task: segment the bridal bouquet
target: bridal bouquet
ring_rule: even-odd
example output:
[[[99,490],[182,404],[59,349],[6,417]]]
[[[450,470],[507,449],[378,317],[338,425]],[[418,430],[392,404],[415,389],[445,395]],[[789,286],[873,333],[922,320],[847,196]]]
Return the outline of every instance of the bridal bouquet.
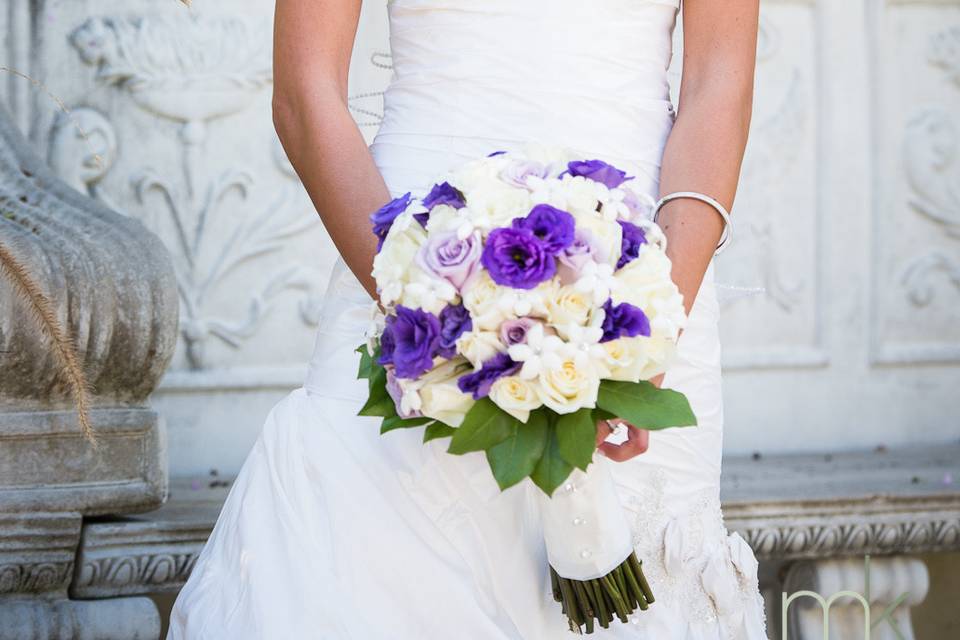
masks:
[[[696,424],[684,395],[648,383],[668,366],[685,319],[682,297],[671,279],[663,232],[651,221],[652,199],[633,189],[626,173],[600,160],[582,160],[562,150],[531,149],[523,153],[497,153],[457,168],[420,200],[406,193],[370,216],[379,244],[373,270],[383,311],[361,352],[360,377],[369,381],[369,399],[359,414],[383,417],[381,432],[425,425],[424,442],[449,436],[449,454],[484,452],[495,480],[504,491],[528,477],[542,490],[541,509],[555,595],[574,626],[592,631],[595,619],[605,628],[615,615],[626,622],[628,614],[654,600],[632,549],[630,532],[605,466],[594,463],[597,421],[620,418],[644,430]]]

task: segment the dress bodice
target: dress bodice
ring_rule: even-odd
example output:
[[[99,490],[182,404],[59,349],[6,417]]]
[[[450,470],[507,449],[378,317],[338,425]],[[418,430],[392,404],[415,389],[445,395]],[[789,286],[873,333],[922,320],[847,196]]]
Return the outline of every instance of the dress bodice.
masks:
[[[385,94],[385,118],[372,149],[392,191],[425,189],[428,181],[457,163],[526,142],[563,146],[627,165],[652,187],[657,179],[662,149],[674,117],[666,74],[672,54],[672,36],[679,0],[392,0],[389,9],[394,77]],[[411,162],[412,147],[417,149],[415,162]]]

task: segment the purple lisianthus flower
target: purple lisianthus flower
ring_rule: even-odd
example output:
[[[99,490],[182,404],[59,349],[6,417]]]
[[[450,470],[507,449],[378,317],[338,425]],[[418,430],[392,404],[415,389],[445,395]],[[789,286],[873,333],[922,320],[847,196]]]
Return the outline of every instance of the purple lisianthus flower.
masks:
[[[638,257],[641,246],[647,242],[643,229],[627,221],[617,220],[622,229],[621,255],[616,266],[617,270],[621,268]]]
[[[612,189],[618,187],[625,182],[634,178],[626,176],[626,173],[607,163],[600,160],[588,160],[584,161],[573,161],[568,164],[568,169],[567,173],[573,176],[581,176],[603,184]]]
[[[527,180],[530,176],[545,179],[549,176],[550,172],[549,168],[541,163],[533,161],[516,161],[507,166],[500,172],[499,177],[508,184],[520,188],[528,188]]]
[[[413,309],[400,305],[396,307],[396,315],[391,327],[395,345],[393,351],[392,360],[396,370],[396,375],[401,378],[416,378],[433,367],[433,358],[437,353],[440,337],[440,323],[437,317],[421,309]]]
[[[556,261],[541,241],[529,229],[497,228],[490,232],[481,257],[481,262],[495,283],[519,289],[533,289],[540,283],[553,277],[556,271]]]
[[[417,417],[421,417],[422,413],[417,410],[412,410],[404,412],[402,408],[402,403],[403,391],[400,385],[399,381],[393,368],[391,367],[386,369],[386,390],[390,396],[394,403],[398,416],[405,419]]]
[[[438,355],[448,359],[453,358],[456,354],[456,340],[464,333],[472,329],[472,320],[466,308],[462,304],[458,305],[449,305],[444,308],[439,315],[440,329],[440,337],[438,343]]]
[[[472,235],[460,240],[456,232],[449,232],[432,234],[416,255],[417,264],[424,270],[446,280],[460,291],[480,270],[480,260],[483,249],[478,235]]]
[[[387,316],[385,323],[385,327],[383,332],[380,337],[380,355],[378,359],[378,363],[385,366],[393,364],[393,358],[396,345],[393,332],[394,316]]]
[[[395,219],[407,209],[412,199],[411,193],[408,192],[388,203],[370,216],[370,220],[373,226],[373,233],[377,236],[378,240],[377,251],[379,252],[386,237]]]
[[[478,400],[489,395],[490,389],[495,381],[501,377],[511,375],[519,371],[521,364],[512,360],[508,354],[501,352],[484,362],[480,370],[464,375],[458,379],[458,387],[462,392],[471,394],[474,399]]]
[[[526,343],[527,334],[532,327],[541,323],[533,318],[523,317],[505,321],[500,326],[499,333],[501,341],[508,347],[513,345]]]
[[[628,303],[613,304],[612,300],[608,299],[603,306],[605,317],[601,327],[604,332],[599,342],[607,342],[623,337],[650,336],[651,330],[649,319],[641,309]]]
[[[533,208],[526,217],[513,219],[512,228],[528,230],[541,241],[550,253],[556,254],[571,245],[574,241],[575,229],[575,222],[573,216],[567,212],[546,204],[539,204]]]
[[[435,185],[423,201],[423,204],[428,210],[440,205],[447,205],[457,209],[463,208],[466,204],[464,195],[457,189],[447,182],[443,182]]]
[[[607,259],[606,252],[594,240],[593,233],[588,229],[582,228],[576,230],[573,243],[558,254],[558,262],[557,273],[563,285],[573,284],[579,277],[585,265],[590,261],[601,262]]]

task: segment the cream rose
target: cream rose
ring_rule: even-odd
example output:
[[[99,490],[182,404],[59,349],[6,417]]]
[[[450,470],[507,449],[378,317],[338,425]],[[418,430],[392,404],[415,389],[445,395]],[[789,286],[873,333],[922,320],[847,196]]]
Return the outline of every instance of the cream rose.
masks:
[[[404,213],[397,218],[390,230],[379,253],[374,257],[372,274],[381,293],[381,302],[388,305],[399,299],[404,284],[410,281],[410,271],[417,253],[426,240],[426,234],[422,227],[412,219],[412,214]]]
[[[544,405],[560,414],[572,413],[584,407],[592,408],[595,406],[600,380],[595,371],[587,364],[583,366],[578,366],[574,358],[567,358],[561,362],[560,366],[552,368],[547,368],[540,372],[539,381],[541,397]]]
[[[526,423],[529,418],[529,412],[543,405],[537,384],[516,376],[508,376],[499,379],[492,384],[489,397],[497,406],[522,422]]]
[[[563,326],[571,324],[586,325],[594,308],[592,292],[579,291],[574,285],[558,286],[546,300],[549,323],[555,326]]]
[[[496,331],[504,320],[512,315],[501,303],[501,288],[494,282],[486,271],[482,271],[462,293],[463,303],[470,313],[474,329]]]
[[[456,427],[461,424],[466,414],[475,402],[471,396],[460,391],[454,379],[438,383],[429,383],[420,390],[421,405],[420,411],[423,415],[440,421],[450,426]]]
[[[506,348],[500,340],[498,332],[479,330],[475,329],[464,333],[457,339],[456,344],[457,351],[471,363],[473,367],[479,369],[484,362]]]
[[[614,221],[606,220],[595,213],[575,215],[575,222],[578,229],[583,230],[589,230],[591,235],[591,243],[599,249],[598,255],[605,256],[605,262],[612,265],[616,265],[621,255],[622,249],[622,227]]]
[[[606,351],[609,374],[604,377],[614,380],[636,382],[648,380],[665,371],[676,351],[676,344],[672,339],[661,337],[649,337],[640,336],[632,338],[622,338],[607,342],[602,345]]]

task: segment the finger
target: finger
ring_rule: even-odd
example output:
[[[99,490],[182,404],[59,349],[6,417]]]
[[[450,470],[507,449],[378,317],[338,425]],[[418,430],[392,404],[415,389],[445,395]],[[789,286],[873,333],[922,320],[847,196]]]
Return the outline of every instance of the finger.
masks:
[[[633,447],[637,451],[637,455],[644,453],[649,449],[650,438],[650,434],[649,430],[636,428],[631,425],[628,435],[628,441]]]
[[[612,433],[612,429],[606,420],[598,420],[596,426],[596,443],[599,448]]]
[[[617,462],[624,462],[644,453],[649,449],[649,431],[637,428],[630,425],[626,441],[618,445],[610,442],[604,442],[598,445],[598,450],[604,455]]]

